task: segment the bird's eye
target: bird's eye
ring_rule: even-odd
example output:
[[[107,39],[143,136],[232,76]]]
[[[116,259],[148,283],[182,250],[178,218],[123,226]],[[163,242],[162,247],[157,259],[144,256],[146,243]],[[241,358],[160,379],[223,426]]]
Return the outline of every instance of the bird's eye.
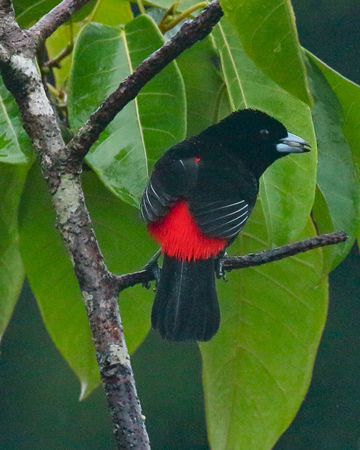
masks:
[[[265,129],[261,130],[260,129],[260,134],[264,136],[269,134],[269,131]]]

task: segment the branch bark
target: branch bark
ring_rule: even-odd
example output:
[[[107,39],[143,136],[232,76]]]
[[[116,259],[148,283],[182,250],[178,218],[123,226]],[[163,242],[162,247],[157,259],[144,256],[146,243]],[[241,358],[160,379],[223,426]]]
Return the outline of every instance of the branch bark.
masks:
[[[71,255],[76,276],[83,296],[95,347],[101,377],[112,416],[117,448],[125,450],[132,448],[148,450],[150,446],[139,401],[118,307],[118,288],[107,268],[99,248],[92,228],[81,185],[79,166],[73,163],[70,152],[65,145],[52,107],[47,97],[34,61],[35,48],[29,35],[18,27],[11,9],[4,10],[0,3],[0,70],[5,85],[15,98],[20,110],[24,127],[33,142],[34,149],[41,163],[42,171],[50,190],[56,212],[58,227]]]
[[[346,241],[348,237],[344,230],[313,237],[308,239],[265,251],[255,254],[249,254],[244,256],[226,257],[224,261],[224,269],[228,271],[235,269],[239,269],[243,268],[256,266],[280,260],[304,252],[314,249],[330,245],[334,245]]]
[[[115,117],[130,101],[134,99],[142,88],[158,73],[184,51],[198,41],[203,39],[211,32],[213,28],[219,21],[223,14],[222,10],[219,4],[218,0],[214,0],[193,20],[184,24],[178,33],[139,65],[137,69],[122,82],[119,86],[100,106],[89,118],[85,124],[68,144],[69,149],[81,160],[85,157],[91,146],[96,142],[100,135]]]
[[[52,33],[71,18],[75,12],[79,11],[84,5],[92,0],[64,0],[48,13],[41,18],[38,22],[29,29],[29,35],[37,48],[39,48]]]
[[[16,22],[11,0],[0,0],[0,70],[5,85],[14,97],[19,107],[24,127],[33,144],[51,193],[60,231],[73,260],[74,268],[83,297],[95,346],[100,373],[112,415],[115,438],[119,449],[149,449],[150,445],[144,424],[122,326],[117,300],[119,285],[107,269],[96,240],[85,203],[80,177],[82,160],[90,147],[114,117],[129,101],[135,97],[141,88],[184,50],[207,35],[223,14],[217,0],[209,5],[205,12],[192,22],[184,25],[180,33],[145,61],[91,117],[75,140],[67,147],[64,142],[52,107],[47,97],[34,61],[36,51],[55,30],[90,0],[64,0],[35,24],[29,31],[21,30]]]
[[[345,241],[349,238],[344,231],[330,233],[317,236],[301,241],[275,248],[263,251],[259,253],[240,256],[225,256],[223,259],[224,263],[223,270],[230,271],[236,269],[241,269],[265,264],[280,260],[294,255],[314,249],[330,245],[334,245]],[[114,276],[114,279],[118,285],[120,292],[125,289],[133,286],[137,284],[146,284],[155,280],[155,276],[151,268],[144,268],[143,270],[119,276]]]
[[[0,0],[0,71],[6,87],[13,95],[19,107],[25,129],[33,143],[35,152],[40,160],[44,177],[47,181],[57,215],[58,227],[70,253],[85,305],[94,342],[101,377],[112,416],[117,447],[124,450],[132,448],[143,450],[150,448],[126,345],[118,305],[118,292],[137,283],[147,283],[153,279],[153,275],[149,269],[118,277],[109,272],[104,261],[92,228],[81,185],[81,161],[100,134],[123,107],[134,98],[144,85],[187,48],[210,33],[223,14],[217,0],[213,1],[194,21],[185,24],[177,35],[141,64],[100,107],[91,117],[67,147],[64,142],[54,112],[46,94],[34,61],[36,48],[76,11],[90,0],[64,0],[27,31],[21,30],[16,23],[10,0]],[[333,234],[253,255],[225,259],[224,266],[226,270],[265,263],[317,247],[337,243],[346,239],[345,233],[337,237]]]

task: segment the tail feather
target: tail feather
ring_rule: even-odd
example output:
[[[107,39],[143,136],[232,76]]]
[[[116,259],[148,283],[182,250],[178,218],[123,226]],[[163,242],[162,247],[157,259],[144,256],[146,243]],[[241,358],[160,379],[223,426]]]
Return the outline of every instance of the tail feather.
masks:
[[[160,334],[163,338],[174,341],[184,341],[188,340],[207,341],[217,332],[220,322],[220,313],[215,286],[214,267],[214,262],[213,258],[190,261],[182,261],[164,254],[164,261],[159,284],[157,290],[152,311],[152,325]]]

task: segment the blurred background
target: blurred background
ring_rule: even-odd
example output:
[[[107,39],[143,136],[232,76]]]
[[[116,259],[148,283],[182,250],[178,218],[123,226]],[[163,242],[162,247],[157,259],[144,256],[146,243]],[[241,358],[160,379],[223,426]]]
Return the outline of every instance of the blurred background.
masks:
[[[0,450],[97,449],[109,450],[114,448],[107,405],[100,387],[85,400],[79,403],[80,386],[75,376],[53,344],[42,323],[38,309],[29,287],[26,283],[3,341],[0,362]],[[360,304],[360,259],[358,249],[354,247],[350,254],[330,276],[330,299],[328,319],[316,361],[313,378],[309,391],[294,421],[275,446],[275,450],[360,450]],[[184,344],[172,344],[161,340],[152,332],[131,359],[152,445],[155,450],[209,450],[206,435],[201,376],[200,354],[196,345]],[[356,0],[293,0],[301,44],[343,75],[360,84],[360,2]]]

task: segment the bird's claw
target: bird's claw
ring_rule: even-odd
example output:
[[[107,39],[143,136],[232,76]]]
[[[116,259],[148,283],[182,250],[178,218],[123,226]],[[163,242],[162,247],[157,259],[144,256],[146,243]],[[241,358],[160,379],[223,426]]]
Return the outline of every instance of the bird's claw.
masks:
[[[224,269],[224,256],[227,254],[226,251],[222,251],[224,252],[221,252],[216,260],[215,265],[215,271],[217,279],[222,279],[227,282]]]
[[[155,280],[155,289],[158,285],[160,280],[161,273],[161,269],[158,264],[158,259],[161,253],[161,249],[160,248],[144,267],[144,270],[150,271],[153,275]],[[147,282],[142,284],[146,289],[150,289],[150,284],[151,283]]]
[[[150,269],[152,272],[154,276],[155,280],[155,289],[158,285],[160,280],[161,273],[161,269],[158,265],[157,260]]]

